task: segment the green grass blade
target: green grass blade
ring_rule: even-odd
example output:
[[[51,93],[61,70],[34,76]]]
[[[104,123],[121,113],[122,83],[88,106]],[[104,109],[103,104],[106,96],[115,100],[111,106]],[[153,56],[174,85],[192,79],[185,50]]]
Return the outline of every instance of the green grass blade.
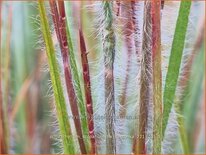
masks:
[[[50,33],[50,29],[48,23],[47,16],[46,18],[46,13],[44,5],[44,2],[41,0],[39,0],[38,3],[40,15],[41,22],[41,26],[44,39],[45,43],[49,66],[51,79],[54,93],[56,103],[57,117],[59,125],[61,135],[63,143],[63,150],[65,154],[74,154],[75,152],[74,147],[73,140],[71,137],[71,131],[69,122],[67,114],[66,105],[60,78],[56,57],[51,35]]]
[[[66,13],[67,19],[66,18],[67,28],[67,38],[69,50],[69,52],[70,58],[69,56],[71,68],[73,78],[75,81],[75,85],[74,85],[78,101],[78,107],[80,112],[81,118],[81,122],[83,133],[83,135],[87,137],[88,135],[88,128],[86,114],[86,110],[85,103],[83,97],[83,95],[81,87],[81,79],[78,72],[77,64],[74,51],[71,35],[69,25],[69,18],[68,20],[69,15],[67,11]],[[86,138],[84,139],[87,150],[88,152],[89,144],[89,140]],[[66,8],[70,7],[68,3],[65,3]]]
[[[161,1],[159,0],[152,0],[151,3],[151,10],[152,30],[152,57],[153,79],[153,112],[154,110],[153,119],[153,154],[161,154],[161,143],[162,137],[161,139],[162,133],[162,106],[163,108],[162,101],[162,73],[161,66],[162,62],[161,57],[161,21],[160,23],[161,17]]]
[[[171,111],[172,105],[174,101],[175,94],[179,73],[182,57],[184,47],[185,39],[187,28],[189,15],[190,13],[191,1],[181,1],[179,13],[177,21],[176,26],[174,37],[172,45],[171,53],[169,63],[168,71],[167,73],[165,86],[163,98],[164,107],[163,114],[163,126],[162,133],[164,136],[165,131],[168,121],[169,115]]]
[[[69,56],[70,60],[71,70],[72,71],[73,79],[75,79],[75,85],[74,85],[76,93],[78,100],[78,107],[80,111],[81,119],[82,128],[83,132],[83,135],[86,136],[88,135],[88,129],[86,115],[86,109],[85,105],[81,88],[80,81],[80,77],[78,73],[77,65],[74,52],[73,47],[72,41],[68,25],[67,23],[67,36],[68,44],[70,49],[69,53],[70,51],[70,58]],[[88,150],[89,143],[87,139],[85,139],[85,144]]]

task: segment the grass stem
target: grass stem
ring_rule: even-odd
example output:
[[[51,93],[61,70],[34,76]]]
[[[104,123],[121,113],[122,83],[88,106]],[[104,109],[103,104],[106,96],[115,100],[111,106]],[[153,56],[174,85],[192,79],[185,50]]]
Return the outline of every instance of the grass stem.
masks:
[[[38,4],[40,15],[41,25],[43,36],[45,42],[47,55],[48,59],[49,66],[51,79],[54,92],[55,99],[56,103],[57,117],[59,125],[61,137],[62,137],[63,145],[63,150],[65,154],[74,154],[75,152],[73,140],[71,133],[71,130],[67,114],[65,98],[64,99],[63,89],[61,84],[59,71],[56,58],[55,52],[53,44],[49,26],[44,5],[44,1],[42,0],[38,0]]]
[[[179,73],[182,57],[184,46],[187,29],[187,26],[189,21],[189,17],[191,4],[191,0],[187,1],[181,1],[178,18],[177,20],[175,32],[173,41],[172,46],[171,52],[168,69],[166,77],[163,99],[164,106],[163,113],[163,117],[162,138],[164,138],[165,131],[168,123],[169,115],[171,111],[172,106],[174,101],[175,93],[177,85],[178,77],[179,77]]]
[[[151,99],[150,97],[151,91],[152,75],[151,77],[152,68],[151,64],[152,60],[151,39],[152,32],[151,23],[151,4],[150,0],[146,0],[148,1],[145,1],[144,12],[144,17],[143,30],[144,28],[143,36],[142,55],[141,69],[140,86],[140,105],[139,116],[138,131],[138,135],[135,139],[134,153],[137,154],[146,154],[146,132],[149,103]]]
[[[67,90],[68,98],[70,102],[70,105],[73,117],[74,117],[74,122],[76,130],[76,132],[78,136],[78,140],[81,152],[81,153],[86,154],[86,148],[84,142],[81,125],[80,121],[80,117],[77,104],[77,99],[73,83],[71,71],[69,66],[70,64],[69,53],[69,49],[67,40],[66,21],[66,15],[64,5],[64,1],[58,1],[58,10],[57,7],[55,0],[50,0],[50,4],[51,10],[53,16],[53,20],[55,27],[56,32],[58,40],[59,40],[63,62],[65,78],[66,86]]]
[[[153,137],[153,153],[156,154],[161,154],[161,145],[162,137],[161,139],[162,133],[162,80],[161,61],[161,26],[160,22],[161,18],[161,1],[159,0],[152,0],[151,3],[151,10],[152,30],[152,55],[153,61],[152,59],[153,79],[153,110]]]
[[[104,18],[105,25],[103,37],[103,45],[104,59],[105,75],[104,73],[105,81],[105,106],[106,126],[106,153],[109,154],[114,154],[116,153],[116,149],[115,130],[115,110],[114,91],[114,68],[115,48],[115,35],[113,27],[113,9],[112,11],[113,2],[107,1],[103,1]]]
[[[79,30],[80,42],[81,56],[83,72],[84,84],[85,93],[86,101],[87,117],[89,129],[89,133],[91,144],[91,152],[89,153],[95,154],[96,152],[96,146],[94,130],[93,112],[93,102],[92,98],[91,89],[90,75],[88,62],[86,50],[86,46],[83,34],[81,30]]]

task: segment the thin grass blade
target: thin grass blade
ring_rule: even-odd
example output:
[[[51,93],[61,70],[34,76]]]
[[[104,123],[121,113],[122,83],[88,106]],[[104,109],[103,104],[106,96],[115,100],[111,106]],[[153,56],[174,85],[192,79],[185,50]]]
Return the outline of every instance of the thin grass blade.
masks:
[[[55,26],[56,33],[58,38],[61,50],[61,54],[63,59],[63,65],[64,69],[66,86],[67,90],[68,98],[70,102],[71,111],[74,118],[74,122],[78,140],[81,152],[81,153],[86,154],[86,148],[84,142],[81,125],[80,121],[80,117],[77,104],[77,99],[72,79],[71,71],[69,65],[70,65],[69,56],[69,51],[67,39],[66,26],[66,15],[64,5],[64,1],[58,1],[58,8],[55,0],[50,0],[50,6],[53,17],[53,21]]]
[[[189,15],[190,13],[191,2],[190,0],[188,1],[181,1],[178,18],[177,20],[175,32],[173,41],[172,46],[171,52],[168,69],[166,77],[166,81],[164,90],[163,101],[164,105],[163,114],[163,125],[162,132],[163,138],[164,136],[168,121],[169,116],[174,100],[177,83],[179,75],[179,73],[182,57],[184,46],[187,28]]]
[[[44,1],[40,0],[38,1],[38,5],[40,14],[41,23],[41,27],[45,43],[49,66],[51,79],[54,93],[57,112],[57,117],[59,125],[61,135],[63,143],[63,150],[65,154],[73,154],[75,153],[73,140],[72,138],[70,126],[67,114],[65,98],[64,97],[63,90],[60,79],[60,75],[59,72],[53,44],[49,26],[48,21],[46,15],[46,11],[44,5]]]

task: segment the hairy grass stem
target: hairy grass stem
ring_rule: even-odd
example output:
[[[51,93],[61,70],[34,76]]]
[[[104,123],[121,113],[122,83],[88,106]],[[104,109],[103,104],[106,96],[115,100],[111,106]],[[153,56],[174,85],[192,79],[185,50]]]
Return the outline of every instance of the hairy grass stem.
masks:
[[[163,101],[164,105],[163,112],[163,124],[162,133],[163,137],[162,138],[164,137],[166,127],[167,127],[169,115],[171,111],[172,106],[174,101],[175,93],[177,85],[178,78],[179,76],[179,72],[182,58],[183,48],[184,50],[185,36],[186,36],[189,14],[190,12],[191,2],[190,0],[188,1],[181,1],[178,18],[177,20],[175,32],[173,41],[172,46],[171,52],[168,69],[166,77],[166,81],[164,90]]]
[[[67,114],[65,98],[64,99],[63,89],[61,84],[59,72],[56,59],[55,52],[49,27],[45,9],[44,5],[44,1],[40,0],[38,1],[38,5],[40,14],[41,26],[44,39],[46,47],[46,52],[47,54],[50,71],[51,79],[55,97],[56,104],[57,116],[63,143],[63,149],[65,154],[73,154],[75,153],[73,139],[71,133],[70,125],[69,122]]]
[[[114,90],[114,69],[115,49],[115,43],[116,43],[115,39],[115,35],[113,27],[114,18],[113,15],[113,2],[111,1],[102,1],[103,8],[104,14],[104,22],[105,24],[103,36],[103,43],[104,61],[104,65],[105,69],[104,73],[105,81],[105,106],[106,126],[106,153],[109,154],[114,154],[116,153],[116,149],[115,128],[115,111]]]
[[[146,129],[147,125],[148,109],[149,103],[151,99],[150,97],[151,91],[151,86],[152,78],[151,74],[152,70],[151,66],[152,56],[151,42],[152,42],[151,38],[152,34],[151,19],[151,2],[152,1],[149,0],[145,1],[144,10],[144,18],[143,31],[144,29],[143,36],[142,55],[141,69],[140,86],[140,104],[139,117],[138,128],[138,132],[136,135],[134,144],[135,144],[133,153],[138,154],[145,154],[146,152]]]
[[[54,0],[50,0],[50,4],[51,10],[53,16],[53,20],[55,27],[56,32],[59,42],[61,50],[62,57],[63,59],[63,63],[64,69],[65,79],[67,91],[69,102],[70,100],[70,105],[72,113],[77,135],[78,135],[78,140],[81,152],[81,153],[86,154],[86,147],[84,142],[82,130],[80,121],[80,117],[77,104],[77,99],[73,84],[70,66],[70,60],[68,55],[69,53],[69,49],[67,40],[66,21],[66,15],[64,5],[64,1],[58,1],[58,10],[57,8],[56,1]]]
[[[79,30],[80,44],[81,53],[81,57],[83,72],[84,85],[85,93],[86,102],[87,116],[89,130],[89,134],[91,143],[91,152],[89,153],[95,154],[96,152],[96,146],[94,130],[93,112],[93,103],[91,91],[91,86],[90,75],[88,62],[86,50],[86,46],[83,34],[81,30]]]
[[[152,59],[153,79],[153,107],[154,111],[153,118],[153,153],[156,154],[160,154],[161,152],[161,145],[162,137],[161,139],[162,131],[162,84],[162,76],[161,63],[162,65],[161,58],[161,11],[161,1],[159,0],[152,0],[151,3],[151,10],[152,30]]]

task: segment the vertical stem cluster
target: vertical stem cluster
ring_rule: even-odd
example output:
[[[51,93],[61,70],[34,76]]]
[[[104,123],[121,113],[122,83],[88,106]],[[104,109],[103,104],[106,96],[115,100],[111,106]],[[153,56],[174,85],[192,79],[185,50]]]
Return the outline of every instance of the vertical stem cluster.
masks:
[[[115,48],[115,43],[116,45],[115,39],[115,35],[113,27],[113,12],[112,8],[113,6],[113,2],[109,1],[103,1],[102,4],[103,4],[104,16],[104,24],[103,44],[104,59],[105,75],[104,73],[105,81],[105,107],[106,127],[106,153],[109,154],[115,154],[116,152],[115,128],[115,109],[114,90],[114,68]]]
[[[153,105],[154,110],[153,119],[153,153],[156,154],[160,154],[161,152],[161,143],[162,137],[161,139],[162,133],[162,83],[161,64],[161,27],[160,23],[161,14],[160,16],[161,6],[161,1],[159,0],[152,0],[151,3],[151,10],[152,30],[152,56],[153,80]]]
[[[74,88],[75,86],[76,93],[78,100],[78,104],[80,112],[81,117],[81,121],[83,136],[87,136],[88,134],[88,127],[86,115],[86,107],[84,102],[83,95],[81,88],[80,81],[80,77],[78,73],[78,70],[76,61],[74,52],[75,52],[73,48],[72,40],[68,24],[68,21],[67,23],[67,37],[69,48],[69,55],[71,68],[73,75],[73,81],[75,81]],[[89,143],[87,139],[84,140],[87,149],[89,147]]]
[[[59,42],[61,50],[61,54],[63,59],[63,63],[65,79],[68,97],[70,104],[71,109],[74,120],[75,127],[78,138],[79,145],[80,147],[81,153],[85,154],[87,153],[86,148],[83,137],[82,129],[80,119],[80,117],[77,104],[77,98],[75,92],[75,90],[73,84],[71,72],[69,65],[70,65],[70,60],[68,55],[69,53],[69,49],[67,40],[66,21],[66,17],[64,5],[64,1],[58,1],[58,10],[57,8],[56,1],[54,0],[50,0],[50,5],[56,32]]]
[[[71,136],[71,131],[69,122],[67,114],[65,98],[64,97],[63,89],[61,84],[59,72],[57,62],[54,48],[51,35],[50,32],[50,30],[48,22],[46,15],[46,11],[44,5],[44,1],[42,0],[38,0],[38,5],[40,14],[41,26],[44,39],[45,43],[49,66],[51,79],[55,97],[57,114],[58,121],[60,129],[61,137],[62,137],[64,153],[67,154],[74,154],[75,152],[74,148],[73,139]]]
[[[96,152],[96,146],[94,130],[93,112],[93,102],[92,98],[91,89],[90,75],[88,61],[87,57],[86,48],[85,42],[83,34],[81,30],[79,30],[80,43],[81,55],[82,64],[83,72],[84,85],[86,101],[87,119],[88,121],[89,133],[91,144],[91,152],[89,153],[95,154]]]
[[[140,106],[139,115],[138,132],[138,136],[137,134],[135,140],[134,153],[137,154],[145,154],[146,152],[146,133],[148,114],[148,108],[150,100],[151,88],[152,77],[151,74],[152,71],[151,66],[152,57],[151,46],[151,37],[152,33],[151,22],[151,4],[150,0],[146,0],[148,1],[145,1],[144,12],[144,16],[143,31],[144,29],[143,36],[142,55],[141,69],[140,86]]]

